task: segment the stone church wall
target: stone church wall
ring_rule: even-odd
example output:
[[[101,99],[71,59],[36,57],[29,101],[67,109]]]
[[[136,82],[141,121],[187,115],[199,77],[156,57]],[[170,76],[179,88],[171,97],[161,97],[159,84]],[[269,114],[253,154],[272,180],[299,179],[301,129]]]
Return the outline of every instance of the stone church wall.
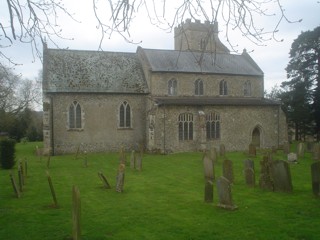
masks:
[[[111,151],[118,151],[121,146],[127,148],[135,147],[137,144],[145,142],[145,113],[146,95],[125,94],[72,94],[60,94],[52,95],[53,100],[52,104],[53,118],[53,136],[54,154],[75,153],[80,145],[80,151],[94,152]],[[83,129],[77,130],[72,130],[68,129],[68,108],[73,101],[77,101],[80,105],[82,109],[82,119]],[[123,101],[127,101],[130,105],[132,113],[131,120],[132,124],[132,128],[126,129],[119,128],[119,107]]]

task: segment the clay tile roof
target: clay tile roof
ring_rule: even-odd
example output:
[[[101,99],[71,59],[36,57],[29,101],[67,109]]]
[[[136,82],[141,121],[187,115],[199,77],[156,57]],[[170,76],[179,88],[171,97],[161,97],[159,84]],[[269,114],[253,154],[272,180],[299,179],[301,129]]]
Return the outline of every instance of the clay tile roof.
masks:
[[[239,55],[224,53],[209,53],[185,51],[167,50],[145,49],[140,48],[140,51],[143,51],[153,72],[173,72],[196,73],[221,74],[259,76],[263,76],[263,72],[247,53]]]
[[[116,93],[148,93],[148,88],[139,59],[137,57],[136,53],[106,52],[96,51],[63,50],[58,49],[46,49],[44,52],[44,67],[43,92],[93,92]]]

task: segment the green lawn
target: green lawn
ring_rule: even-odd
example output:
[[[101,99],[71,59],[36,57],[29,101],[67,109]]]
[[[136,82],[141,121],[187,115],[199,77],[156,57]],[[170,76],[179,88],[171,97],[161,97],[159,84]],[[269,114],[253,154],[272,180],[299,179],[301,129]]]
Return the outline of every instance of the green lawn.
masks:
[[[233,161],[235,180],[232,190],[234,202],[239,208],[235,211],[229,211],[216,207],[218,202],[216,188],[214,184],[214,203],[210,204],[204,202],[204,180],[201,153],[186,153],[166,155],[144,155],[142,172],[131,170],[128,164],[126,169],[124,193],[115,192],[115,182],[119,160],[118,153],[87,154],[88,167],[84,167],[83,158],[75,159],[75,155],[58,156],[52,157],[49,170],[56,193],[59,207],[52,208],[53,202],[46,175],[47,167],[47,158],[39,159],[34,153],[36,143],[17,144],[16,160],[26,158],[28,163],[28,174],[21,198],[15,197],[9,176],[10,170],[0,170],[0,239],[33,239],[71,239],[72,227],[72,186],[77,185],[80,191],[82,210],[81,224],[82,239],[163,239],[167,240],[190,239],[320,239],[320,199],[313,197],[311,187],[310,164],[313,162],[308,152],[299,164],[290,165],[293,184],[293,193],[276,193],[261,190],[257,187],[253,189],[245,186],[243,172],[243,161],[248,157],[242,152],[227,152],[227,158]],[[112,189],[104,189],[98,174],[99,170],[107,177]],[[255,157],[256,179],[258,183],[262,155]],[[216,177],[222,174],[221,158],[215,168]],[[280,150],[275,159],[286,159]],[[17,166],[12,171],[18,182]],[[127,154],[128,163],[131,156]]]

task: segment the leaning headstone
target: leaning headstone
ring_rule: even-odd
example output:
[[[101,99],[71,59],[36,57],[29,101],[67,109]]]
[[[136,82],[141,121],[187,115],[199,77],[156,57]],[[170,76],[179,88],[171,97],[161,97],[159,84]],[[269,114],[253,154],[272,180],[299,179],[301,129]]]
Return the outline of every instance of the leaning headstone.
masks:
[[[80,193],[78,187],[74,186],[72,188],[72,239],[75,240],[79,240],[81,237],[81,214],[81,206]]]
[[[15,181],[15,180],[12,174],[10,174],[10,178],[14,191],[15,194],[17,198],[20,198],[20,193]]]
[[[297,154],[295,153],[289,153],[287,156],[287,161],[290,163],[297,163],[298,162],[297,159]]]
[[[217,183],[217,188],[219,200],[218,207],[225,208],[223,209],[233,210],[237,209],[237,205],[236,207],[233,203],[231,191],[231,185],[228,179],[222,176],[223,177],[218,178]]]
[[[318,161],[320,160],[320,144],[314,144],[313,148],[312,155],[313,160]]]
[[[244,170],[248,168],[250,168],[254,170],[254,161],[250,159],[246,159],[245,161],[244,159]]]
[[[135,160],[136,162],[135,150],[132,150],[130,158],[130,167],[131,169],[135,169]]]
[[[124,164],[120,164],[118,170],[116,181],[116,191],[119,192],[123,192],[124,183],[125,171],[125,166]]]
[[[245,178],[246,185],[250,187],[254,187],[255,185],[255,173],[253,169],[251,168],[247,168],[244,170]]]
[[[320,196],[320,163],[319,161],[314,163],[311,166],[312,184],[312,190],[314,195],[318,197]]]
[[[233,165],[232,161],[227,159],[226,158],[223,162],[223,176],[228,179],[230,183],[234,183]]]
[[[273,191],[273,182],[271,174],[271,168],[272,162],[269,156],[264,156],[262,160],[260,162],[260,166],[261,168],[260,173],[259,186],[260,188],[265,190],[269,190]]]
[[[212,203],[213,201],[213,182],[209,180],[205,182],[205,192],[204,201],[208,203]]]
[[[54,188],[52,182],[51,176],[50,176],[48,171],[46,172],[47,176],[48,182],[50,189],[52,197],[54,202],[53,207],[58,207],[58,204]]]
[[[220,146],[220,156],[223,157],[225,156],[225,153],[226,149],[225,151],[225,146],[226,145],[222,144]]]
[[[104,188],[109,189],[111,188],[110,184],[108,183],[107,179],[102,172],[98,172],[98,175],[102,182],[104,186]]]
[[[251,143],[249,146],[249,156],[251,156],[255,157],[256,155],[256,149],[255,145]]]
[[[304,143],[300,142],[299,144],[298,142],[297,150],[297,154],[299,158],[304,157],[304,151],[305,151],[304,147]]]
[[[212,159],[210,158],[205,154],[203,157],[204,176],[206,182],[209,181],[213,181],[215,177],[214,174],[214,165]]]
[[[142,169],[142,155],[138,154],[138,155],[136,159],[136,166],[135,166],[138,171],[141,171]]]
[[[272,162],[272,169],[271,167],[272,177],[273,181],[274,191],[283,192],[292,192],[292,184],[291,177],[290,168],[287,162],[285,161],[279,160]]]

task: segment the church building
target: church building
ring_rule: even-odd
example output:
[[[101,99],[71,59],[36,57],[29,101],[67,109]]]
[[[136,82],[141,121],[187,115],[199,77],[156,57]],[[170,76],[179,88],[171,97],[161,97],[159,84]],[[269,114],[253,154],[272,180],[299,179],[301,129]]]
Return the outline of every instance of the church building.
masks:
[[[138,47],[136,52],[112,52],[54,49],[50,49],[45,46],[43,51],[44,147],[47,151],[51,150],[54,155],[72,153],[78,151],[97,152],[118,151],[122,146],[126,149],[135,149],[142,144],[147,151],[163,153],[201,151],[223,143],[228,151],[248,149],[248,145],[252,143],[261,148],[279,147],[287,141],[287,128],[285,115],[281,109],[280,103],[264,98],[264,73],[245,50],[240,54],[232,54],[229,50],[218,38],[218,24],[214,23],[187,20],[174,29],[174,50],[150,49]]]

